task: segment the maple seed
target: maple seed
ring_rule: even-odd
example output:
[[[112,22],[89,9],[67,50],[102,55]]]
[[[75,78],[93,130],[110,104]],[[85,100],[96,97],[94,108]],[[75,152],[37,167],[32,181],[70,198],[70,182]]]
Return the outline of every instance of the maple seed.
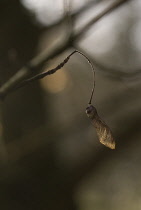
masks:
[[[99,116],[96,109],[93,105],[89,104],[87,108],[86,109],[86,113],[89,118],[90,118],[91,122],[95,128],[100,142],[111,149],[115,149],[115,141],[112,133],[110,129],[106,124]]]

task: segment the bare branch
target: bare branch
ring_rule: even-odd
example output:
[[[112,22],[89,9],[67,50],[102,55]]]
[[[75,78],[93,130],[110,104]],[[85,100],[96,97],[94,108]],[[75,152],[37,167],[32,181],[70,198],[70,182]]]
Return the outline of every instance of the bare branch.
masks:
[[[52,69],[45,72],[39,74],[31,78],[26,80],[21,83],[16,87],[15,88],[15,89],[20,88],[31,82],[41,79],[49,75],[53,74],[57,71],[61,69],[69,60],[73,54],[77,53],[81,55],[87,60],[91,67],[93,75],[93,85],[91,94],[89,102],[90,105],[94,94],[95,86],[95,71],[94,66],[92,62],[90,60],[85,54],[80,51],[76,50],[75,50],[65,58],[63,62],[62,62],[56,67]]]
[[[26,65],[22,68],[5,83],[0,89],[0,96],[1,100],[3,98],[11,91],[22,81],[30,77],[33,72],[37,72],[43,67],[46,62],[60,54],[71,47],[75,41],[80,40],[91,26],[99,20],[106,15],[111,12],[118,7],[129,0],[117,0],[119,1],[115,1],[111,4],[105,9],[101,12],[88,23],[78,32],[75,34],[73,34],[61,43],[55,46],[51,49],[47,49],[42,53],[34,58]]]
[[[130,0],[120,0],[118,1],[113,1],[113,3],[112,3],[100,13],[95,17],[88,22],[82,29],[78,32],[77,33],[75,36],[75,39],[81,39],[93,24],[95,23],[103,17],[109,13],[116,9],[121,5],[124,3],[125,3]]]
[[[33,75],[33,72],[37,72],[44,66],[46,62],[60,54],[66,50],[69,46],[70,40],[64,40],[64,42],[60,44],[55,46],[51,49],[47,49],[42,53],[35,57],[28,63],[23,67],[14,75],[0,88],[0,98],[2,99],[18,85],[19,85],[20,82],[26,79],[31,76],[32,73]]]

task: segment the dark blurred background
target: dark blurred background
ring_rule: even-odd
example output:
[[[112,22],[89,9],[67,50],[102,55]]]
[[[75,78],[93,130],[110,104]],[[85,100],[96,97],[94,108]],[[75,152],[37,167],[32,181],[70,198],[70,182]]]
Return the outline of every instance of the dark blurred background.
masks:
[[[0,210],[37,210],[114,210],[141,210],[141,204],[141,101],[140,97],[141,87],[141,0],[129,0],[112,11],[91,26],[81,38],[76,41],[74,47],[82,51],[93,61],[96,72],[96,87],[93,102],[102,118],[109,126],[113,132],[116,140],[116,150],[110,150],[99,143],[96,132],[85,113],[85,109],[89,100],[92,86],[92,74],[89,65],[81,55],[75,54],[65,66],[55,74],[30,84],[9,94],[1,103],[0,120]],[[0,0],[0,84],[1,86],[33,57],[61,42],[73,27],[76,32],[111,4],[115,0],[74,0],[70,2],[61,0],[20,0]],[[73,50],[72,45],[45,64],[43,71],[55,67]]]

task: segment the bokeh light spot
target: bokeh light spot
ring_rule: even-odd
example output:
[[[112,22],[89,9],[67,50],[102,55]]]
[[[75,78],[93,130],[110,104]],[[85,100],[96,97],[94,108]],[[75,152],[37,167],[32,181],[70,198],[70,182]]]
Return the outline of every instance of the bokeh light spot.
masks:
[[[67,74],[65,69],[62,70],[58,72],[54,75],[48,76],[43,79],[40,81],[41,85],[42,88],[46,91],[51,93],[55,93],[53,94],[63,91],[66,87],[69,80],[68,75],[69,74]]]

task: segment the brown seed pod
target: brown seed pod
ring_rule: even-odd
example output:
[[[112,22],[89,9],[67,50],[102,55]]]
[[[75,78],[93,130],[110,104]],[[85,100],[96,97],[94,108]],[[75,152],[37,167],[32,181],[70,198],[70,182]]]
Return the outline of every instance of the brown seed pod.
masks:
[[[115,149],[115,141],[112,133],[110,129],[105,123],[99,116],[96,109],[93,105],[89,104],[87,108],[86,109],[86,113],[87,115],[90,119],[95,128],[100,142],[111,149]]]
[[[94,95],[95,87],[95,71],[93,63],[90,60],[85,54],[77,50],[75,50],[65,58],[64,61],[54,68],[45,72],[39,74],[22,82],[22,83],[15,87],[15,88],[19,88],[24,86],[24,85],[28,84],[33,81],[44,78],[45,77],[49,75],[53,74],[60,69],[68,62],[72,55],[73,55],[76,53],[80,54],[81,55],[87,60],[91,67],[93,75],[93,84],[91,93],[88,107],[86,109],[87,116],[90,118],[92,123],[96,129],[97,134],[100,142],[106,146],[112,149],[115,149],[115,141],[113,137],[112,133],[110,129],[102,120],[97,113],[97,111],[95,107],[91,105],[92,100]],[[31,69],[31,67],[29,64],[28,68]]]

